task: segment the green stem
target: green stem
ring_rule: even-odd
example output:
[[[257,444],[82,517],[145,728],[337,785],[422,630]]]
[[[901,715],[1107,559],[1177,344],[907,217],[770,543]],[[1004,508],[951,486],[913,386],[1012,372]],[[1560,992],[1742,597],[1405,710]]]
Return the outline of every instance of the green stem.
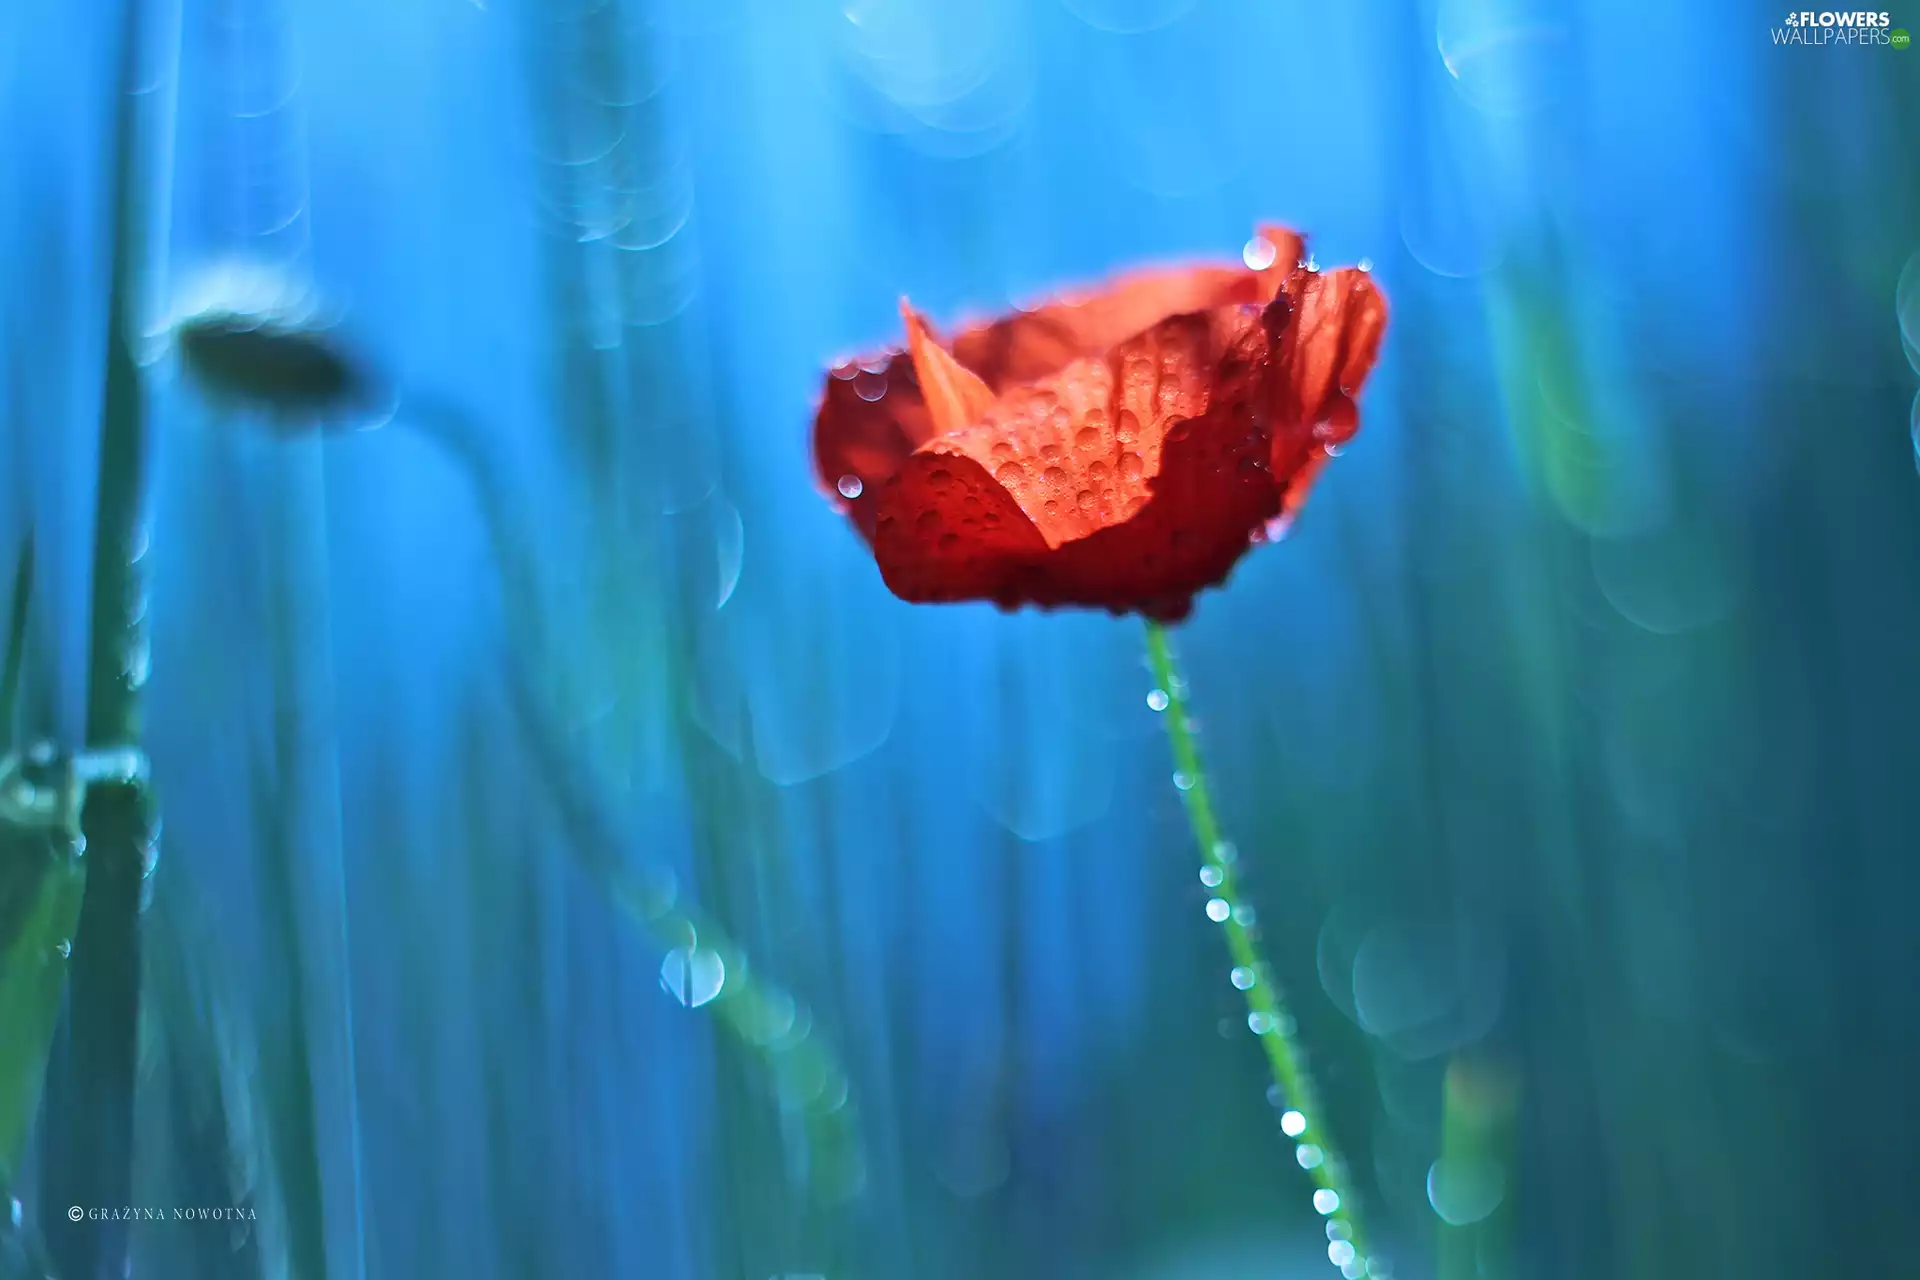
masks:
[[[34,573],[34,538],[31,530],[22,543],[14,576],[4,661],[0,665],[0,751],[11,746],[15,727],[15,715],[25,652]]]
[[[1282,1124],[1296,1142],[1298,1158],[1316,1186],[1315,1208],[1332,1223],[1342,1223],[1355,1255],[1345,1270],[1356,1275],[1369,1261],[1348,1167],[1334,1144],[1311,1075],[1294,1041],[1297,1026],[1287,1008],[1284,993],[1260,952],[1251,909],[1243,904],[1236,882],[1236,852],[1223,837],[1203,768],[1186,691],[1166,629],[1149,620],[1146,645],[1157,688],[1149,703],[1164,715],[1176,767],[1175,784],[1181,790],[1190,826],[1203,858],[1202,878],[1214,895],[1207,912],[1221,926],[1234,967],[1230,980],[1242,991],[1248,1011],[1248,1023],[1266,1055],[1271,1075],[1291,1119]]]
[[[132,1202],[141,969],[141,919],[158,833],[147,781],[142,777],[105,777],[87,789],[82,816],[85,885],[70,966],[66,1021],[51,1062],[45,1097],[42,1233],[64,1280],[124,1280],[130,1273],[130,1234],[125,1221],[88,1219],[72,1224],[62,1206],[123,1205]],[[171,133],[172,54],[178,51],[177,0],[124,0],[111,198],[115,221],[107,306],[88,665],[86,746],[107,753],[139,747],[143,736],[143,692],[148,672],[146,605],[150,422],[135,345],[146,324],[154,246],[165,242],[152,224],[153,211],[165,209],[163,147]],[[168,56],[150,67],[149,49]]]

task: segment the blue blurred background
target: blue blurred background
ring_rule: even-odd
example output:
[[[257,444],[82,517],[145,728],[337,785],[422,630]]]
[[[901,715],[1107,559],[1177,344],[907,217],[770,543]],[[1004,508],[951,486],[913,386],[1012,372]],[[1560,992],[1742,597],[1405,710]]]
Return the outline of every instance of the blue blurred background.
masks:
[[[1920,1184],[1914,851],[1920,836],[1920,504],[1910,435],[1920,348],[1919,51],[1783,42],[1780,11],[1739,3],[1360,0],[11,0],[0,28],[0,553],[32,531],[38,555],[20,737],[78,742],[84,723],[90,558],[116,218],[136,210],[138,329],[155,459],[148,743],[167,827],[148,930],[136,1202],[258,1205],[244,1242],[175,1223],[135,1227],[136,1273],[158,1277],[1213,1278],[1336,1276],[1215,937],[1132,622],[899,604],[812,478],[807,430],[826,367],[889,339],[902,293],[945,324],[1147,261],[1237,257],[1257,220],[1301,227],[1323,265],[1368,260],[1394,311],[1361,430],[1285,544],[1257,549],[1177,634],[1244,883],[1385,1252],[1403,1279],[1900,1275],[1912,1268]],[[399,406],[375,432],[286,432],[196,391],[161,341],[169,318],[235,293],[315,302]],[[1434,1171],[1469,1095],[1500,1120],[1444,1177]],[[116,187],[116,111],[138,91],[137,181]],[[133,85],[118,69],[130,2],[144,15]],[[23,1216],[64,1229],[26,1181]]]

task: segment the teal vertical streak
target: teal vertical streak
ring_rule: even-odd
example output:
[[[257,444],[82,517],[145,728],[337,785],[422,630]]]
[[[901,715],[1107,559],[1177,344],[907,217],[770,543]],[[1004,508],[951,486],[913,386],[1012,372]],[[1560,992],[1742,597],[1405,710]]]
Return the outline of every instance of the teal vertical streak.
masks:
[[[297,928],[288,959],[299,971],[306,1058],[328,1277],[363,1277],[366,1273],[363,1178],[352,994],[353,955],[343,852],[337,744],[332,724],[334,699],[326,526],[324,457],[318,441],[292,446],[273,469],[277,481],[261,509],[270,513],[268,578],[273,584],[275,729],[273,739],[279,791],[275,817],[280,836],[268,854],[286,859],[284,882],[293,894],[287,917]]]

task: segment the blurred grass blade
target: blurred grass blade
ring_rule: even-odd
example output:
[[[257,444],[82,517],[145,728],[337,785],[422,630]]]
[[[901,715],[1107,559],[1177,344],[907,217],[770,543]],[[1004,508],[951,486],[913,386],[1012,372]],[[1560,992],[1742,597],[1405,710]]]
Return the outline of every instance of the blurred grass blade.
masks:
[[[292,862],[296,855],[280,813],[270,752],[261,750],[252,762],[252,810],[260,861],[260,907],[274,951],[266,973],[266,996],[258,1016],[269,1145],[281,1189],[280,1210],[285,1220],[287,1265],[283,1273],[292,1280],[323,1280],[326,1275],[326,1237],[323,1171],[316,1121],[309,1010],[300,952],[301,911]]]
[[[0,766],[0,1027],[6,1030],[0,1041],[0,1203],[16,1194],[19,1175],[45,1083],[47,1061],[67,979],[68,961],[86,881],[73,830],[47,799],[55,792],[24,779],[17,757]]]
[[[174,1223],[136,1224],[135,1254],[149,1277],[191,1276],[198,1280],[289,1280],[288,1227],[266,1114],[267,1079],[243,988],[245,975],[205,899],[172,874],[149,911],[149,945],[144,949],[149,1017],[144,1020],[137,1197],[145,1204],[225,1206],[246,1217],[233,1231],[182,1230]]]
[[[34,537],[30,530],[22,543],[14,576],[4,661],[0,666],[0,747],[10,744],[13,738],[19,688],[25,653],[25,646],[34,572]]]
[[[124,0],[111,177],[114,237],[107,299],[88,648],[86,746],[111,751],[140,745],[149,654],[145,628],[151,449],[149,404],[136,350],[152,300],[150,270],[165,236],[156,223],[171,207],[166,190],[180,32],[180,0]],[[41,1230],[63,1280],[121,1280],[131,1268],[129,1223],[109,1218],[70,1222],[62,1205],[131,1205],[141,974],[140,917],[156,842],[153,802],[144,780],[124,779],[89,788],[80,822],[87,841],[87,874],[74,955],[67,1023],[47,1085],[47,1139],[42,1174]]]
[[[761,1063],[765,1077],[807,1135],[813,1192],[826,1204],[841,1203],[856,1193],[865,1180],[864,1143],[849,1076],[823,1031],[813,1028],[792,994],[754,973],[746,953],[718,921],[682,903],[672,873],[635,857],[619,823],[605,808],[598,788],[582,778],[583,764],[569,757],[528,686],[524,673],[515,667],[507,682],[508,699],[520,736],[555,807],[576,865],[612,902],[653,934],[682,979],[670,992],[690,1007],[706,1006],[734,1041]],[[694,994],[693,970],[708,966],[723,978],[717,992]]]

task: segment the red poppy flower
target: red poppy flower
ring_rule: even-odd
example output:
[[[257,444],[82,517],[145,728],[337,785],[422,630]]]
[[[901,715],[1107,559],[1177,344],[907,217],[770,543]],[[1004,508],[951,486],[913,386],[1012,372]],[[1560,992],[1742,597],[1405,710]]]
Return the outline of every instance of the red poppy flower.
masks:
[[[1363,269],[1320,271],[1304,262],[1304,242],[1296,232],[1267,228],[1254,246],[1275,254],[1266,267],[1206,266],[1138,272],[1094,291],[962,330],[946,348],[905,301],[906,345],[833,368],[813,428],[818,476],[867,540],[888,588],[907,602],[992,600],[1004,608],[1082,606],[1173,622],[1188,615],[1196,592],[1220,583],[1274,520],[1292,517],[1325,460],[1359,429],[1355,398],[1375,361],[1386,323],[1386,300]]]

